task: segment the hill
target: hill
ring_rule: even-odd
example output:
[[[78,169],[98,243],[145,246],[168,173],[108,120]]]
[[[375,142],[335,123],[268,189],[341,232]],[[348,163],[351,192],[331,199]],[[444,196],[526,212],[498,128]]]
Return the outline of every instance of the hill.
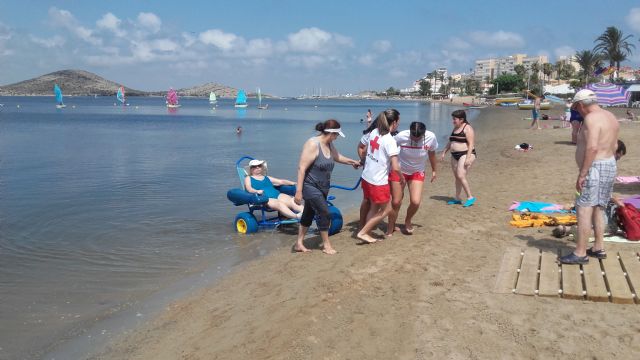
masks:
[[[211,91],[215,92],[218,97],[223,97],[234,98],[237,94],[238,89],[215,83],[212,82],[204,84],[195,86],[188,88],[184,88],[176,90],[179,95],[185,96],[208,97]]]
[[[89,95],[113,96],[121,84],[117,83],[90,72],[82,70],[61,70],[31,79],[8,85],[0,86],[0,96],[42,96],[53,95],[53,87],[56,82],[66,95],[84,96]],[[235,97],[238,89],[211,82],[201,85],[176,90],[180,96],[193,96],[208,97],[210,92],[214,91],[218,97]],[[124,85],[127,96],[162,96],[166,95],[166,90],[156,91],[143,91],[129,88]]]
[[[52,95],[54,83],[57,83],[62,89],[65,95],[95,95],[93,94],[108,96],[115,94],[120,84],[114,82],[103,78],[93,73],[81,70],[61,70],[31,79],[0,87],[0,95],[7,95],[11,96],[20,95]],[[128,96],[147,95],[146,92],[129,88],[125,86],[125,90]]]

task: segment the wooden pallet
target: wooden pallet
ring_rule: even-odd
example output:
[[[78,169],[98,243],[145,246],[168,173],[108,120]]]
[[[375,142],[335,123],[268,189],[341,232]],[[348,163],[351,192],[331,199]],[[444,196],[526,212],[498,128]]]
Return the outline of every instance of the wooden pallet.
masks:
[[[511,293],[532,296],[556,297],[622,304],[640,303],[638,296],[640,289],[640,262],[639,253],[632,251],[608,252],[608,259],[600,260],[591,257],[588,265],[561,265],[557,263],[558,253],[542,252],[538,249],[529,248],[525,249],[515,248],[508,248],[503,257],[494,292],[499,293]]]

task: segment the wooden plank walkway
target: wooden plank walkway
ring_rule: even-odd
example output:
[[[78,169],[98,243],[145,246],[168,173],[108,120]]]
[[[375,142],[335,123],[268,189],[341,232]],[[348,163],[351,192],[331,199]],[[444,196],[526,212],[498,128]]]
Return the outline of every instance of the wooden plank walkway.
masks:
[[[570,299],[588,300],[598,302],[609,302],[621,304],[639,304],[640,280],[640,253],[633,251],[608,252],[608,259],[600,260],[591,257],[588,265],[561,265],[556,262],[558,253],[546,252],[530,248],[524,249],[512,247],[505,251],[494,289],[495,293],[511,293],[530,296],[559,297]]]

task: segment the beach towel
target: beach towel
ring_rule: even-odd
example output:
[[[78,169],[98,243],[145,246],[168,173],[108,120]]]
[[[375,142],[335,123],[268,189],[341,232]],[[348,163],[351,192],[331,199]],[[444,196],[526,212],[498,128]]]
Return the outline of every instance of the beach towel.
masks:
[[[574,225],[577,223],[577,219],[576,215],[572,214],[554,216],[539,214],[524,213],[522,214],[512,214],[512,219],[509,224],[518,228],[533,227],[552,226],[563,225]]]
[[[549,203],[532,201],[524,201],[520,202],[515,200],[509,208],[510,211],[530,212],[541,213],[567,213],[568,211],[564,209],[562,205],[558,204]]]
[[[640,183],[640,176],[617,176],[614,180],[618,183],[625,184]]]
[[[638,242],[636,241],[631,241],[619,235],[605,235],[604,237],[604,241],[607,242],[623,243],[632,244],[638,244]],[[595,242],[595,237],[591,237],[588,242]]]
[[[640,208],[640,195],[634,195],[621,200],[626,204],[631,204],[635,206],[636,208]]]

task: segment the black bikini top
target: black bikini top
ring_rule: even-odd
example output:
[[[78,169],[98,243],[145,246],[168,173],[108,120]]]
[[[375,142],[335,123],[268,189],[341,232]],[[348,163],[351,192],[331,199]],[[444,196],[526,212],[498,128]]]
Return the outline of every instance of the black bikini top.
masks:
[[[454,142],[468,143],[464,130],[466,128],[467,124],[465,124],[461,130],[457,133],[456,134],[454,129],[449,137],[449,141]]]

